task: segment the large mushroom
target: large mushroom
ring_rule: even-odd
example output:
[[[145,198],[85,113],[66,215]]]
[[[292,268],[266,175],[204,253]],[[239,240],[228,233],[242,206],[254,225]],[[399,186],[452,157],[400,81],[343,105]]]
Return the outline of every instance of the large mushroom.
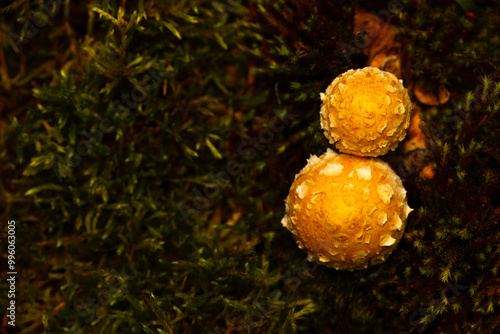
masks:
[[[319,157],[312,155],[307,164],[296,176],[286,200],[286,212],[282,222],[283,226],[293,233],[299,247],[308,254],[309,259],[339,270],[353,270],[364,269],[371,265],[384,262],[397,245],[403,234],[408,215],[412,210],[407,203],[406,192],[400,179],[387,163],[375,158],[363,158],[345,154],[340,154],[328,149],[326,153]]]

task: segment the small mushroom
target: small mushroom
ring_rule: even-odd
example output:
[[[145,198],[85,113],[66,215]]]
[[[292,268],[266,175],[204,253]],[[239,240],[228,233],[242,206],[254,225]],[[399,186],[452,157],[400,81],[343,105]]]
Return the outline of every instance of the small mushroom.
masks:
[[[374,67],[367,67],[360,69],[347,71],[336,78],[321,95],[322,105],[320,113],[321,119],[321,126],[330,143],[335,145],[339,151],[359,156],[370,156],[374,157],[385,154],[390,150],[394,150],[405,137],[410,122],[411,108],[411,102],[403,83],[393,74]]]

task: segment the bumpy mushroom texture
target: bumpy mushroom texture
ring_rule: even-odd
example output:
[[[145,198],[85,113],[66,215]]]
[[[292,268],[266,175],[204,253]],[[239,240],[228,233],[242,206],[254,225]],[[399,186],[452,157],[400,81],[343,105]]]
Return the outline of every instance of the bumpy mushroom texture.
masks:
[[[337,77],[328,87],[325,93],[321,93],[322,106],[320,111],[321,119],[321,125],[325,135],[331,144],[335,144],[339,151],[359,156],[369,156],[374,157],[385,154],[390,150],[394,150],[405,136],[410,122],[411,102],[407,92],[402,83],[391,73],[380,70],[374,67],[366,67],[362,69],[350,70]]]
[[[375,158],[362,158],[345,154],[340,154],[328,149],[326,153],[319,157],[312,155],[307,164],[296,176],[286,200],[286,213],[282,221],[283,226],[293,233],[299,247],[308,254],[309,259],[339,270],[359,270],[384,261],[396,247],[404,232],[408,215],[413,210],[407,205],[406,192],[401,181],[387,163]]]

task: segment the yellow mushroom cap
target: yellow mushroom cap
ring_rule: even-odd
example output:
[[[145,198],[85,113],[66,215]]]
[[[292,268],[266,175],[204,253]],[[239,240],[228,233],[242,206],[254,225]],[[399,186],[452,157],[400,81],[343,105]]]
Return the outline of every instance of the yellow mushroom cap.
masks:
[[[331,144],[335,144],[339,151],[359,156],[370,156],[374,157],[385,154],[390,150],[394,150],[405,136],[410,122],[411,104],[407,91],[402,84],[402,80],[398,80],[393,74],[374,67],[367,67],[360,69],[350,70],[335,78],[327,88],[325,93],[321,93],[322,106],[321,111],[321,125],[325,135]]]
[[[312,155],[307,164],[296,176],[286,200],[286,213],[282,221],[283,226],[293,233],[299,247],[309,255],[309,259],[339,270],[359,270],[384,261],[396,247],[404,232],[408,215],[412,210],[407,203],[406,192],[400,179],[386,162],[373,158],[362,158],[345,154],[340,154],[328,149],[326,153],[319,157]]]

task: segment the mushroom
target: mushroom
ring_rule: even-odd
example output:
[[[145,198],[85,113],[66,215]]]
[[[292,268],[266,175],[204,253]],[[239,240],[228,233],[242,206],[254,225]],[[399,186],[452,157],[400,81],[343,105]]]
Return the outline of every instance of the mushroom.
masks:
[[[331,144],[334,144],[339,151],[359,156],[369,156],[374,157],[385,154],[390,150],[394,150],[405,137],[410,122],[411,108],[411,102],[407,92],[403,85],[402,80],[398,80],[392,73],[386,72],[374,67],[367,67],[360,69],[347,71],[336,78],[327,88],[325,93],[321,93],[322,106],[320,111],[321,125],[325,135]]]
[[[306,252],[310,261],[315,261],[338,270],[359,270],[375,264],[384,262],[396,247],[404,232],[408,215],[412,210],[407,203],[406,192],[400,179],[387,163],[375,158],[364,158],[335,152],[327,148],[327,152],[319,157],[312,154],[305,167],[296,175],[285,202],[286,212],[282,222],[283,226],[293,233],[299,248]]]

